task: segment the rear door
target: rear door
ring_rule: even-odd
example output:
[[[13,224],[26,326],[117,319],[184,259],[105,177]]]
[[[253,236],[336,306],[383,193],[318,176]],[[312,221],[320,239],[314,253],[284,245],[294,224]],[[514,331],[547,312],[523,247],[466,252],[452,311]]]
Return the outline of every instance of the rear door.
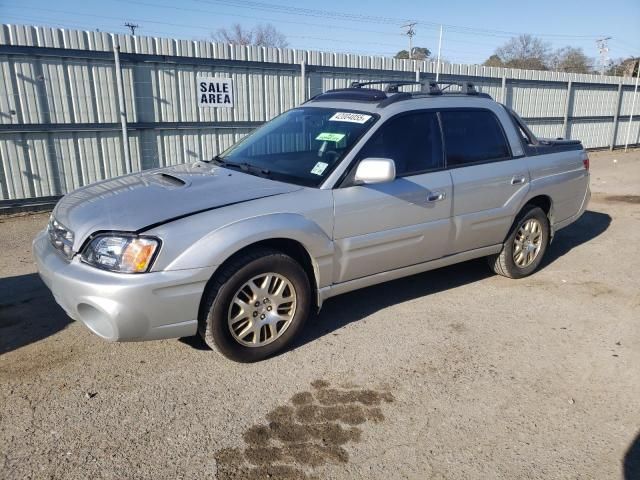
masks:
[[[445,110],[440,113],[446,152],[447,167],[451,174],[453,182],[453,237],[449,252],[451,254],[502,243],[513,221],[517,207],[529,188],[530,177],[525,157],[515,158],[502,125],[495,112],[488,109],[478,108],[474,109],[455,109]]]
[[[438,119],[436,112],[411,112],[388,119],[360,151],[356,159],[356,163],[365,158],[374,157],[392,158],[396,164],[396,179],[392,182],[370,185],[355,185],[334,189],[335,215],[334,237],[336,249],[334,282],[338,283],[439,258],[445,254],[451,227],[451,201],[452,187],[451,176],[444,168],[444,159]]]

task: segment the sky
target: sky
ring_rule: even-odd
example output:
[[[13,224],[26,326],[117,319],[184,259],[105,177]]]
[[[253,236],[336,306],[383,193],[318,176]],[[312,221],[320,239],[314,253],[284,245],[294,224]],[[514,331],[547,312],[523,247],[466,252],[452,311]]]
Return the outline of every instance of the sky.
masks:
[[[512,36],[528,33],[538,36],[555,49],[569,45],[582,48],[587,56],[598,57],[596,39],[609,36],[608,44],[610,59],[640,55],[640,0],[579,1],[541,0],[534,2],[511,1],[421,0],[400,1],[378,0],[328,0],[318,1],[296,0],[180,0],[9,0],[0,0],[0,23],[42,25],[122,33],[129,32],[123,23],[128,22],[140,25],[137,34],[185,39],[209,39],[217,29],[238,23],[249,28],[261,23],[270,23],[285,35],[290,47],[302,49],[391,56],[400,50],[408,48],[408,37],[404,35],[402,25],[408,21],[417,22],[412,45],[429,48],[435,55],[437,51],[440,25],[443,26],[442,57],[453,63],[481,63]]]

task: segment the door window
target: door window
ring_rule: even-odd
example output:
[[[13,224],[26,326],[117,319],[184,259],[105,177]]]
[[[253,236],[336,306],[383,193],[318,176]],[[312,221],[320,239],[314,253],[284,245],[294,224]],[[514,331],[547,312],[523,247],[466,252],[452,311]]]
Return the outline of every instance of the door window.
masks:
[[[444,163],[440,131],[436,112],[416,112],[395,117],[384,123],[359,153],[358,160],[370,157],[379,157],[393,159],[396,165],[396,173],[398,177],[407,176],[443,168]]]
[[[511,158],[510,150],[503,131],[496,116],[488,110],[451,110],[441,112],[442,124],[446,149],[447,167],[453,167]]]

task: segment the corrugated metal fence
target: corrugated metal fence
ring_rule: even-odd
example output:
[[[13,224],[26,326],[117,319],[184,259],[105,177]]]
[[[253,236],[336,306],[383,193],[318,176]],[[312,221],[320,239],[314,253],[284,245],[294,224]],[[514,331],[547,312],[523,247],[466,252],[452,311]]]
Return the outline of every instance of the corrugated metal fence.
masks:
[[[265,121],[327,89],[345,87],[353,81],[388,79],[434,79],[436,63],[346,54],[246,46],[25,26],[1,25],[0,30],[0,201],[59,196],[85,184],[134,171],[212,157]],[[483,91],[518,111],[539,136],[579,138],[589,148],[621,146],[628,136],[630,145],[640,142],[640,99],[636,101],[633,121],[629,123],[634,93],[634,79],[518,70],[452,64],[441,67],[440,81],[471,80]],[[235,94],[235,108],[197,108],[196,79],[198,75],[233,78]],[[114,59],[119,49],[119,68]]]

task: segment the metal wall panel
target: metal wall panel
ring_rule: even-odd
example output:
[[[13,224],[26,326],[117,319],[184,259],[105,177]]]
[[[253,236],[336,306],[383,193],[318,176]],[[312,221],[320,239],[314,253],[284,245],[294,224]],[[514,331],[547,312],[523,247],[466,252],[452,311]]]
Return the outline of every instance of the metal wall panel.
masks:
[[[633,121],[630,122],[628,118],[620,122],[618,128],[615,143],[618,145],[624,145],[628,138],[629,145],[636,145],[640,144],[640,117],[635,117],[634,115]]]
[[[574,95],[572,116],[613,116],[617,107],[617,86],[613,85],[609,86],[593,85],[581,85],[574,86]]]
[[[563,117],[565,108],[567,92],[567,86],[564,84],[553,83],[549,84],[543,84],[530,82],[517,81],[508,83],[507,99],[506,104],[515,110],[524,118]]]
[[[633,97],[636,97],[634,109],[633,114],[635,116],[640,116],[640,87],[637,93],[634,93],[634,87],[628,86],[623,87],[620,110],[620,115],[628,116],[633,112],[631,112],[633,104]]]
[[[414,80],[418,71],[422,80],[433,80],[438,67],[436,63],[361,55],[237,45],[28,26],[0,25],[0,47],[11,46],[0,53],[0,200],[17,199],[64,194],[83,185],[133,171],[186,162],[220,153],[251,131],[252,126],[271,119],[321,91],[349,86],[351,82],[389,79]],[[565,114],[569,138],[579,138],[589,148],[609,146],[616,113],[619,117],[614,144],[624,145],[629,124],[629,144],[640,142],[640,93],[634,93],[634,79],[488,67],[476,65],[441,64],[440,81],[472,81],[479,89],[520,112],[537,135],[551,138],[563,136]],[[231,77],[234,82],[235,108],[197,108],[197,76]],[[114,51],[115,45],[120,47],[128,145],[123,144]],[[637,96],[633,123],[628,123],[633,97]],[[569,81],[573,83],[571,95],[567,98]],[[126,163],[125,153],[128,149],[131,167]],[[618,113],[618,87],[622,86]],[[301,63],[306,65],[303,78]],[[416,87],[402,87],[407,92]]]
[[[597,119],[593,120],[575,120],[575,118],[569,127],[569,138],[579,138],[582,142],[585,148],[595,148],[607,146],[611,135],[612,122]]]

